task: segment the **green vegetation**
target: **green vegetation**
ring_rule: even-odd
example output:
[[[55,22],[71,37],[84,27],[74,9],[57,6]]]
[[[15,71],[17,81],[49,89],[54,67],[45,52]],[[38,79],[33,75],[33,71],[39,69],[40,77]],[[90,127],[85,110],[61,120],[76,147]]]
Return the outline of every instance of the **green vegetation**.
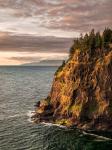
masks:
[[[62,71],[62,70],[66,63],[64,59],[62,63],[62,64],[57,70],[55,73],[56,76],[58,73],[58,72]]]
[[[105,29],[102,34],[99,32],[95,33],[94,29],[93,28],[89,34],[86,33],[84,36],[81,34],[80,38],[75,39],[74,42],[74,43],[70,50],[70,56],[74,56],[73,55],[76,49],[80,49],[82,51],[90,51],[91,56],[92,55],[96,52],[95,51],[99,49],[106,50],[110,49],[110,46],[109,46],[112,42],[112,30],[108,28],[105,28]]]

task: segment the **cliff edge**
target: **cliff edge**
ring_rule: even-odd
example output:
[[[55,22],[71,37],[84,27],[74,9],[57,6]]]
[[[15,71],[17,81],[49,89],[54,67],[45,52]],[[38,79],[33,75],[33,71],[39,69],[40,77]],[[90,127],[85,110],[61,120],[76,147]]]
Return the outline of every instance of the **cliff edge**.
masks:
[[[44,122],[50,122],[67,126],[67,127],[76,126],[79,128],[86,129],[103,130],[107,130],[112,131],[112,48],[110,44],[108,48],[98,48],[94,49],[94,54],[89,50],[81,50],[80,48],[76,48],[72,51],[72,55],[70,55],[68,60],[61,65],[55,73],[52,87],[50,92],[47,98],[38,102],[37,102],[36,106],[35,113],[32,117],[32,120],[37,123]]]

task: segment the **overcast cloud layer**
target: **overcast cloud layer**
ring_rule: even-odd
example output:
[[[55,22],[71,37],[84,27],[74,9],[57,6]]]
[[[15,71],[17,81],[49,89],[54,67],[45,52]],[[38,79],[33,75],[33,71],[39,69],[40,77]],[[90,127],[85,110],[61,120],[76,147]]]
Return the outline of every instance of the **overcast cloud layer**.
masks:
[[[67,32],[66,36],[75,36],[75,34],[73,35],[72,31],[77,33],[81,32],[85,32],[89,30],[94,27],[95,29],[100,30],[106,27],[107,26],[112,26],[112,0],[59,0],[0,0],[0,29],[22,33],[23,32],[36,34],[36,33],[40,35],[43,34],[47,35],[64,36]],[[57,33],[54,29],[58,29]],[[48,33],[43,33],[45,32],[50,32]]]
[[[3,54],[3,51],[7,52],[11,51],[16,52],[43,52],[56,53],[54,52],[63,53],[68,52],[71,43],[73,38],[78,36],[82,33],[89,32],[93,28],[102,31],[106,27],[112,27],[112,0],[0,0],[0,50]]]
[[[41,36],[25,35],[13,35],[10,33],[4,32],[0,32],[0,51],[4,52],[7,51],[18,51],[19,49],[19,52],[47,52],[51,53],[49,52],[54,52],[58,53],[65,52],[67,53],[69,50],[69,49],[73,42],[73,38],[65,38],[49,36]]]

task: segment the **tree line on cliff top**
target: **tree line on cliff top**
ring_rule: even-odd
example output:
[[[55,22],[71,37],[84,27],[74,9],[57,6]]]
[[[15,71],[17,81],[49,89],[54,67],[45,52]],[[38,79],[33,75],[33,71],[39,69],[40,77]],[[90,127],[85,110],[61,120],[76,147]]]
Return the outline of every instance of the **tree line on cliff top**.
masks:
[[[72,57],[77,49],[81,51],[88,51],[91,57],[95,56],[96,52],[98,55],[101,54],[104,50],[105,52],[112,49],[112,30],[109,28],[105,28],[105,29],[102,33],[102,34],[99,32],[95,32],[93,28],[90,33],[87,33],[83,36],[81,33],[80,37],[75,39],[73,44],[71,48],[70,49],[70,58]],[[65,66],[66,62],[65,59],[62,63],[62,64],[58,69],[55,74],[56,74],[60,71],[61,71],[64,66]]]
[[[70,50],[70,55],[72,56],[74,53],[76,49],[78,49],[82,51],[87,51],[89,50],[92,56],[93,53],[94,55],[95,50],[101,50],[99,49],[106,50],[110,49],[110,45],[112,42],[112,30],[108,28],[105,28],[105,29],[102,34],[100,32],[96,32],[96,34],[93,28],[89,34],[87,33],[83,36],[81,33],[80,37],[75,39],[73,45]]]

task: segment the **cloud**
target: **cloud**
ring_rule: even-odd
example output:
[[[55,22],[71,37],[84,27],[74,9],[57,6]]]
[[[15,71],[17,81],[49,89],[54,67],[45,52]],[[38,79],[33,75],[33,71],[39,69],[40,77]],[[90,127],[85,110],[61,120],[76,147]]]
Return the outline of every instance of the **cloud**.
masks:
[[[46,36],[46,34],[50,36],[52,35],[64,37],[69,37],[78,36],[80,32],[86,32],[90,30],[91,28],[95,28],[97,30],[101,30],[105,28],[107,26],[112,27],[112,11],[111,7],[112,5],[112,1],[110,0],[96,0],[92,1],[88,0],[57,0],[4,0],[0,0],[0,19],[1,21],[0,26],[0,30],[22,33],[28,33],[32,34],[34,33],[40,36],[42,34]]]
[[[73,38],[62,38],[50,36],[42,36],[26,35],[15,35],[11,33],[4,32],[0,32],[0,51],[14,51],[18,52],[16,51],[23,52],[56,52],[60,53],[64,52],[67,53],[69,49],[72,44],[73,40]]]
[[[40,59],[53,58],[53,59],[67,55],[69,49],[72,44],[73,38],[78,36],[82,33],[89,32],[93,28],[102,31],[106,27],[112,27],[112,0],[91,0],[93,1],[87,0],[0,0],[0,58],[0,64],[20,64],[24,62],[28,62],[40,60]]]
[[[49,14],[48,14],[51,19],[52,20],[53,16],[57,17],[56,21],[50,21],[46,24],[45,23],[43,24],[49,28],[59,29],[63,29],[64,28],[65,30],[81,32],[86,32],[90,30],[91,28],[95,28],[97,30],[101,30],[105,28],[107,26],[112,27],[112,11],[111,7],[112,5],[112,1],[110,0],[98,0],[93,1],[85,0],[86,1],[79,0],[74,1],[74,2],[71,0],[71,3],[68,3],[68,5],[66,5],[68,1],[64,1],[65,3],[66,4],[57,9],[53,9],[49,10]]]
[[[47,36],[43,36],[25,35],[16,35],[10,32],[0,32],[0,65],[18,65],[24,63],[38,62],[38,61],[47,59],[62,60],[66,59],[66,58],[68,55],[69,49],[72,44],[73,40],[72,38],[63,38]]]

